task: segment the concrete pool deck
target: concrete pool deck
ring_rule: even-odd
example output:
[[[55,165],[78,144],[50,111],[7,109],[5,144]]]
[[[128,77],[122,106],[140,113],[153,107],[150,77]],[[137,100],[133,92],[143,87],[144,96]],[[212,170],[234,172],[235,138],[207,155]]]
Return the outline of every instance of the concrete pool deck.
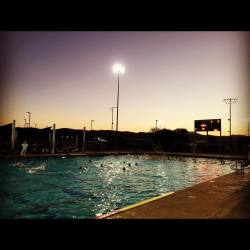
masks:
[[[140,205],[140,204],[123,209],[113,214],[108,214],[100,217],[100,218],[113,219],[237,219],[250,218],[250,167],[246,168],[244,173],[236,172],[225,175],[217,178],[176,192]]]

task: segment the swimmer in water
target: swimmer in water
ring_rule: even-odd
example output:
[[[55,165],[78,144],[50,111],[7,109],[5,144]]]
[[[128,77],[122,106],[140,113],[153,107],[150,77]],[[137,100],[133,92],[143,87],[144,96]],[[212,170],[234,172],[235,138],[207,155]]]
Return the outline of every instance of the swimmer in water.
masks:
[[[33,174],[37,172],[33,169],[29,169],[28,172],[28,173]]]
[[[40,169],[43,169],[43,171],[46,167],[46,163],[42,163],[40,167]]]
[[[131,164],[129,162],[128,166],[131,167]]]
[[[83,165],[78,168],[80,169],[85,169],[86,167],[87,166]]]
[[[125,169],[127,168],[123,167],[123,171],[127,170]]]
[[[21,167],[22,165],[22,163],[20,162],[18,162],[14,165],[17,167]]]
[[[138,165],[136,161],[135,166],[137,166]]]
[[[34,163],[32,167],[30,170],[35,171],[36,170],[40,170],[38,169],[44,170],[46,166],[45,162],[44,164],[43,162],[40,166],[37,167],[36,168]]]

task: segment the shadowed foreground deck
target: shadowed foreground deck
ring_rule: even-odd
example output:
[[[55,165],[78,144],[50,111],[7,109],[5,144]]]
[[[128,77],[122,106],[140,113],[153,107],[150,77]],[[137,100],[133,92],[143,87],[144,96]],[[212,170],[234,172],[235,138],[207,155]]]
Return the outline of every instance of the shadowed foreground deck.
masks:
[[[106,217],[108,219],[192,219],[221,218],[250,218],[250,169],[246,168],[244,173],[233,173],[219,177],[215,179],[176,192],[167,196],[133,208],[128,209]]]

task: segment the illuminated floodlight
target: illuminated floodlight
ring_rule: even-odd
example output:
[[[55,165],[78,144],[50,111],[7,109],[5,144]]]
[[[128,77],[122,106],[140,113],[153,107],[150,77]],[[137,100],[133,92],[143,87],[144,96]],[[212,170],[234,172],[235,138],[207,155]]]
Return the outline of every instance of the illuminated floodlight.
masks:
[[[124,74],[125,72],[125,67],[120,64],[115,64],[113,67],[113,73],[118,74]]]

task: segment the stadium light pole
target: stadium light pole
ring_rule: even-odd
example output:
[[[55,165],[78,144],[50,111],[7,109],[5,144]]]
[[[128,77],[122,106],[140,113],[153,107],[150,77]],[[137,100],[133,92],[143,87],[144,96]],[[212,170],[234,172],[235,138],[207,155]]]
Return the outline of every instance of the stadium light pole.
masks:
[[[113,67],[113,73],[118,75],[118,81],[117,96],[117,112],[116,127],[116,131],[118,131],[119,113],[119,82],[120,74],[124,74],[125,72],[125,67],[120,64],[115,64]]]
[[[118,130],[119,114],[119,80],[120,74],[124,74],[125,72],[125,67],[120,64],[117,64],[113,65],[113,73],[118,75],[118,80],[117,97],[117,107],[116,105],[117,110],[116,125],[116,142],[118,145]]]

